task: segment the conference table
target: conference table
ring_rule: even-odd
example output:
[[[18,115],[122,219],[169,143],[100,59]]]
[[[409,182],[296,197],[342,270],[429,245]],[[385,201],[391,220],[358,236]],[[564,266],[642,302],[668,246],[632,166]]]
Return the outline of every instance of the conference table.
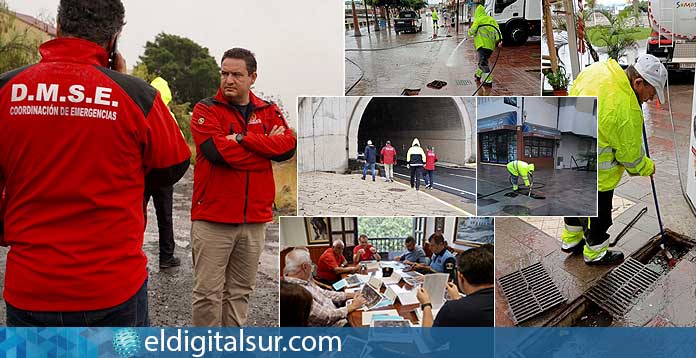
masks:
[[[376,312],[390,310],[396,310],[400,316],[409,321],[415,325],[420,324],[417,315],[415,314],[415,310],[420,307],[420,304],[403,305],[398,301],[393,304],[369,310],[369,312]],[[366,327],[369,325],[363,325],[363,310],[355,310],[348,315],[348,320],[351,327]],[[382,270],[373,268],[374,269],[363,269],[358,272],[359,274],[368,275],[373,275],[380,278],[382,277]],[[418,288],[406,283],[403,279],[397,284],[401,287],[410,291]],[[379,261],[382,263],[386,263],[391,266],[397,266],[399,265],[392,261]],[[381,293],[384,293],[387,289],[385,283],[381,287]],[[395,268],[394,273],[403,273],[402,269]],[[352,274],[343,274],[342,279],[349,276]],[[352,264],[351,266],[355,267],[360,264]]]

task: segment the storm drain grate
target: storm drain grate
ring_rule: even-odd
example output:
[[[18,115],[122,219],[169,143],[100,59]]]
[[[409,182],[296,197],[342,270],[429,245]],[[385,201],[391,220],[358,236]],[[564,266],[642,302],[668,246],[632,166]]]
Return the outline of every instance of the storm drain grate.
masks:
[[[565,302],[566,298],[562,295],[550,276],[541,263],[537,263],[512,273],[501,277],[498,280],[503,293],[507,300],[516,325],[535,316],[549,309],[558,304]]]
[[[472,81],[470,80],[455,80],[455,84],[458,86],[467,86],[472,85]]]
[[[615,317],[620,318],[633,306],[637,297],[648,289],[652,284],[656,282],[660,275],[633,258],[629,258],[619,266],[614,269],[606,275],[595,285],[587,291],[584,295],[598,305],[609,312]]]

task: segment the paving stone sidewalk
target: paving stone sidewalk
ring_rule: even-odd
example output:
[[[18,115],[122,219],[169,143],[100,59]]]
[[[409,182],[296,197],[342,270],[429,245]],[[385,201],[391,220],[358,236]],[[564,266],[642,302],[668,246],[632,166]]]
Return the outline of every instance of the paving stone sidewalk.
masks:
[[[363,181],[360,174],[339,174],[319,172],[299,173],[298,180],[298,215],[303,216],[428,216],[462,216],[473,215],[474,205],[470,204],[468,210],[447,203],[432,196],[421,187],[421,191],[417,192],[407,185],[400,183],[387,183],[379,177],[373,182],[369,176]]]

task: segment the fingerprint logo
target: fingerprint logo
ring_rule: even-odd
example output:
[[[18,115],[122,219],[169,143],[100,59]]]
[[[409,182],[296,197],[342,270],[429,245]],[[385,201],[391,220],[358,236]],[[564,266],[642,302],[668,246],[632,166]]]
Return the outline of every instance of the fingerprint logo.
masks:
[[[133,357],[138,353],[140,346],[140,338],[138,334],[135,329],[129,328],[121,328],[116,330],[114,334],[112,339],[113,347],[118,356],[124,358],[129,358]]]

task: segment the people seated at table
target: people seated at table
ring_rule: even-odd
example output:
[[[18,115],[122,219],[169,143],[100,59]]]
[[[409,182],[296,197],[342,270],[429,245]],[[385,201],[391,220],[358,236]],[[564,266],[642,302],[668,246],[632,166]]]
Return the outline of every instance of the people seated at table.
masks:
[[[487,247],[479,247],[459,253],[457,263],[457,277],[459,285],[466,296],[461,297],[455,285],[449,281],[447,289],[449,298],[440,309],[433,322],[433,315],[431,302],[429,294],[422,287],[418,289],[417,296],[423,312],[422,327],[452,326],[461,327],[490,327],[494,325],[494,256]]]
[[[333,326],[345,326],[348,322],[348,315],[365,304],[365,299],[361,294],[340,292],[324,289],[318,286],[312,279],[312,263],[309,252],[305,249],[297,248],[289,252],[285,257],[284,280],[290,283],[300,285],[312,295],[312,304],[307,322],[307,326],[320,326],[324,327]],[[286,309],[292,310],[292,307],[285,308],[281,298],[281,312]],[[345,305],[346,300],[352,298],[351,304]]]
[[[359,236],[359,245],[355,246],[353,253],[353,263],[357,264],[361,261],[367,261],[378,260],[376,261],[382,260],[380,256],[377,252],[376,248],[369,244],[367,235],[363,234]]]
[[[303,327],[308,325],[309,317],[311,311],[313,299],[311,294],[305,288],[298,284],[289,282],[285,280],[280,280],[280,327]]]
[[[328,285],[332,285],[341,279],[341,274],[350,273],[354,273],[358,271],[359,267],[347,267],[347,261],[342,253],[346,245],[340,240],[335,240],[332,245],[323,252],[317,263],[317,270],[316,275],[317,280]]]
[[[406,248],[405,252],[398,256],[394,257],[394,261],[403,261],[405,264],[410,265],[417,263],[425,263],[427,258],[424,250],[420,246],[416,244],[416,240],[412,236],[408,236],[405,240],[404,244]]]
[[[453,280],[455,275],[454,275],[456,263],[455,255],[447,249],[447,244],[441,232],[435,232],[430,236],[428,240],[432,254],[430,264],[417,263],[412,266],[419,271],[425,273],[448,273]]]

